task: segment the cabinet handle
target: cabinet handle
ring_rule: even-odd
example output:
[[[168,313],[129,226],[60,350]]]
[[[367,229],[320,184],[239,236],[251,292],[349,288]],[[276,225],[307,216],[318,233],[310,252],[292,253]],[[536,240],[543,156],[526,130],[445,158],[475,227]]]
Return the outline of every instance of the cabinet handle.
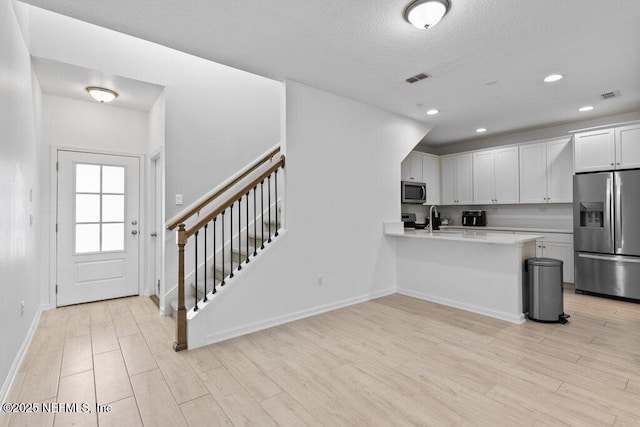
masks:
[[[610,163],[611,166],[615,165],[613,164],[615,163]]]
[[[620,165],[622,163],[618,162],[617,165]]]

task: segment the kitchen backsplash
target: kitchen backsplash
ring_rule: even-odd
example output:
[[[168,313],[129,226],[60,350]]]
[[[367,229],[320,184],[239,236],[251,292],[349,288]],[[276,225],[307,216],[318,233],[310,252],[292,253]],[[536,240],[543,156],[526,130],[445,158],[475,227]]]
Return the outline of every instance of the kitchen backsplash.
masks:
[[[539,205],[492,205],[482,206],[478,205],[470,206],[436,206],[442,218],[452,219],[454,225],[461,225],[462,211],[482,209],[486,211],[488,226],[501,227],[532,228],[563,229],[573,229],[573,204],[541,204]],[[420,205],[412,205],[402,204],[402,213],[415,213],[418,222],[424,222],[428,214],[429,207]]]

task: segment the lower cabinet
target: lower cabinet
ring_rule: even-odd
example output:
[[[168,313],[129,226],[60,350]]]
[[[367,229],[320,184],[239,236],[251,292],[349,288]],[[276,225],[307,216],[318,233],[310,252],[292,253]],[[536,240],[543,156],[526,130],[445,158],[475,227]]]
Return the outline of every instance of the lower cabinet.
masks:
[[[544,240],[540,240],[536,241],[536,257],[554,258],[563,261],[563,274],[564,282],[570,283],[574,283],[574,254],[573,243],[553,241],[554,240],[560,240],[557,238],[553,238],[553,235],[547,235]]]

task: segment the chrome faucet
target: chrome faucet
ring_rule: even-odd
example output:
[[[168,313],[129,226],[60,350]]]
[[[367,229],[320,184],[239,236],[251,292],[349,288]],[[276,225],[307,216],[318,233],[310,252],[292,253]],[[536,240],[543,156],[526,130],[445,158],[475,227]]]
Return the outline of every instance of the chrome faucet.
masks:
[[[429,223],[430,233],[433,234],[433,223],[434,221],[433,212],[435,209],[435,212],[436,216],[440,216],[439,215],[438,211],[435,205],[433,205],[430,207],[429,216]]]

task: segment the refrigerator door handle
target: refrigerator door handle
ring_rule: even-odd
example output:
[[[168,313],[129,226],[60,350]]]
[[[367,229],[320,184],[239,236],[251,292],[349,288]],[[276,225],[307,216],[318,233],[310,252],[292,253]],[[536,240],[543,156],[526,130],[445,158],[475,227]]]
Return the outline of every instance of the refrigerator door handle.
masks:
[[[608,223],[610,228],[609,232],[610,234],[609,236],[611,244],[610,248],[613,248],[615,243],[615,227],[613,215],[614,215],[613,196],[613,178],[607,178],[606,191],[606,203],[608,210],[608,217],[605,222]]]
[[[594,255],[590,254],[585,254],[581,253],[577,256],[581,258],[609,261],[627,263],[636,263],[640,264],[640,258],[627,257],[621,256]]]
[[[623,231],[622,222],[622,196],[621,192],[622,182],[618,175],[616,176],[615,187],[616,191],[615,196],[616,199],[615,204],[615,213],[616,217],[614,226],[615,238],[614,242],[617,248],[616,253],[623,253],[623,240],[622,229]]]

